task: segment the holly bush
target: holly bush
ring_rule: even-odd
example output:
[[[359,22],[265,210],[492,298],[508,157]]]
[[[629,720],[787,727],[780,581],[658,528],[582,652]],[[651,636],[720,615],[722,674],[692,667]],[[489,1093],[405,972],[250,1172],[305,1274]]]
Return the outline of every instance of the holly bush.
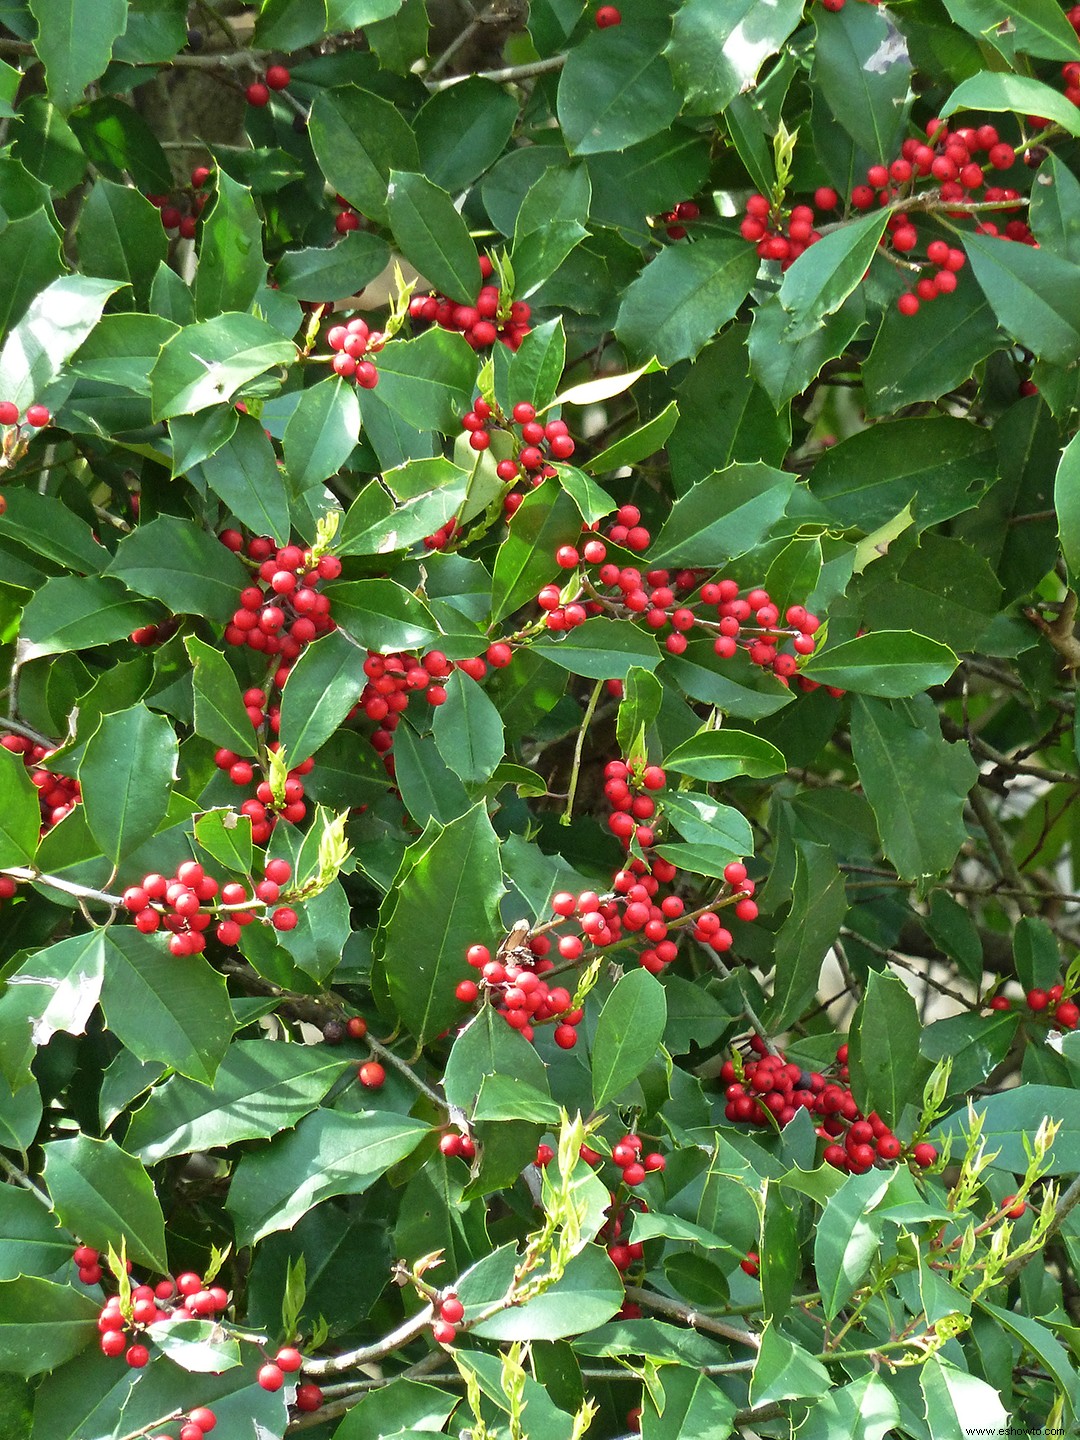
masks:
[[[0,44],[0,480],[0,1415],[11,1440],[264,1440],[302,1432],[345,1440],[440,1433],[477,1440],[719,1440],[734,1434],[837,1440],[1076,1430],[1080,1317],[1076,573],[1080,570],[1080,14],[1045,0],[840,0],[445,3],[441,0],[4,0]]]

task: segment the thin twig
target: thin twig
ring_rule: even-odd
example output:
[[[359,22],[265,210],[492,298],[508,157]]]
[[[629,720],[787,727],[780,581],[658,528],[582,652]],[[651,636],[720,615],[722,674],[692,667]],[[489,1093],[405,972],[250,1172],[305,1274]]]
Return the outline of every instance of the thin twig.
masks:
[[[433,1308],[426,1304],[422,1310],[380,1340],[337,1355],[320,1360],[305,1360],[304,1375],[316,1378],[321,1376],[336,1375],[383,1358],[415,1339],[432,1324]]]
[[[628,1285],[625,1292],[627,1299],[671,1318],[680,1320],[685,1324],[703,1332],[713,1334],[746,1346],[756,1352],[760,1347],[760,1335],[703,1313],[689,1305],[638,1286]]]
[[[1038,914],[1038,907],[1032,899],[1014,859],[1006,835],[977,784],[970,793],[969,798],[972,807],[998,863],[1003,876],[1016,891],[1017,906],[1025,916],[1033,917]]]
[[[53,748],[55,743],[46,736],[32,727],[10,716],[0,716],[0,730],[8,731],[17,734],[49,749]]]
[[[496,83],[511,83],[560,70],[566,62],[567,54],[560,54],[543,59],[497,70],[474,72],[446,78],[444,80],[428,82],[428,89],[438,91],[452,87],[473,76]]]
[[[51,1212],[53,1208],[52,1202],[48,1196],[24,1171],[0,1154],[0,1166],[8,1174],[9,1178],[32,1194],[46,1208]]]

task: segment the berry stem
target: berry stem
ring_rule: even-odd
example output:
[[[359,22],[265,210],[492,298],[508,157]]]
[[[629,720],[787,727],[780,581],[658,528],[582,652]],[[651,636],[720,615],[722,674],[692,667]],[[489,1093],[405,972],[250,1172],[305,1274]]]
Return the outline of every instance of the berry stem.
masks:
[[[50,1199],[38,1186],[27,1173],[7,1159],[4,1155],[0,1154],[0,1166],[12,1181],[28,1191],[42,1204],[51,1211],[53,1207]]]
[[[597,682],[592,692],[580,725],[576,741],[565,807],[559,823],[566,827],[572,823],[572,813],[579,777],[585,737],[591,723],[601,696],[604,692],[606,682],[602,680]]]

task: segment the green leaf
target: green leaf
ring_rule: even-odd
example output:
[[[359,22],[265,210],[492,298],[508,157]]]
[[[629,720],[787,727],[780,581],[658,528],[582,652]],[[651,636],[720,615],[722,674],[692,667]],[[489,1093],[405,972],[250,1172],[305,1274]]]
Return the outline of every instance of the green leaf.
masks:
[[[274,276],[280,291],[303,301],[325,301],[359,293],[385,269],[390,253],[387,243],[380,237],[364,231],[352,231],[327,248],[317,247],[287,251],[274,267]]]
[[[241,1364],[239,1341],[224,1337],[222,1328],[218,1322],[188,1318],[179,1311],[176,1317],[157,1322],[148,1328],[148,1336],[156,1347],[179,1367],[192,1374],[209,1373],[217,1375]]]
[[[143,1062],[162,1061],[181,1074],[210,1083],[225,1052],[235,1026],[224,978],[200,956],[177,957],[170,954],[161,939],[142,935],[132,927],[113,927],[107,935],[107,958],[101,1000],[107,1026],[127,1049]]]
[[[95,577],[60,576],[49,579],[31,598],[22,615],[21,636],[26,660],[92,647],[124,638],[135,628],[160,618],[158,607],[132,596],[118,580]]]
[[[55,404],[50,388],[60,375],[62,368],[98,323],[105,303],[118,287],[114,281],[73,274],[56,279],[35,297],[25,315],[7,336],[0,354],[0,392],[23,411],[30,404],[47,396]],[[68,392],[59,386],[56,394],[62,399]]]
[[[293,1131],[276,1136],[267,1147],[244,1154],[234,1172],[226,1205],[235,1222],[239,1244],[248,1245],[273,1232],[287,1229],[316,1204],[335,1195],[361,1195],[391,1166],[411,1153],[429,1131],[428,1125],[393,1113],[361,1112],[355,1115],[324,1109],[304,1117]]]
[[[116,94],[101,94],[76,108],[70,115],[70,125],[88,159],[104,175],[115,181],[130,179],[143,194],[166,192],[173,186],[173,174],[169,162],[152,128],[134,106]],[[125,37],[121,37],[113,53],[116,59]],[[129,20],[136,18],[137,10],[129,9]],[[133,0],[136,8],[141,0]],[[176,51],[169,51],[169,60]]]
[[[663,987],[648,971],[639,968],[626,973],[618,981],[605,1002],[600,1014],[592,1046],[592,1082],[594,1106],[598,1111],[636,1078],[656,1053],[664,1032],[667,1016],[666,998]]]
[[[128,534],[119,545],[106,573],[123,581],[131,590],[162,600],[173,614],[191,614],[226,623],[237,608],[239,594],[248,582],[248,574],[240,560],[217,539],[193,523],[162,514]]]
[[[298,1045],[262,1039],[236,1042],[228,1047],[211,1084],[174,1076],[154,1088],[145,1104],[137,1111],[124,1139],[128,1149],[150,1166],[170,1157],[248,1140],[267,1139],[292,1127],[318,1104],[353,1061],[328,1047]]]
[[[291,766],[295,766],[316,752],[337,729],[357,702],[366,682],[356,646],[337,631],[332,631],[306,646],[290,672],[282,692],[280,716],[280,737]]]
[[[865,794],[875,812],[884,851],[901,876],[912,880],[941,873],[951,867],[968,834],[962,815],[967,795],[979,771],[965,744],[949,744],[941,734],[937,712],[927,697],[894,703],[859,697],[853,702],[851,726],[852,749]]]
[[[597,680],[624,677],[632,667],[655,670],[662,658],[659,649],[651,635],[629,622],[596,616],[586,621],[558,640],[533,642],[531,648],[534,653],[557,664],[571,673]]]
[[[93,186],[80,215],[77,234],[81,267],[86,273],[130,284],[141,304],[146,302],[157,267],[167,256],[168,242],[157,210],[136,189],[114,183],[102,177]]]
[[[1005,342],[996,318],[986,298],[972,285],[959,285],[953,293],[939,296],[933,305],[924,304],[914,316],[901,315],[892,305],[886,311],[873,346],[861,371],[868,398],[868,414],[878,418],[921,401],[934,400],[963,384],[981,361]]]
[[[138,396],[149,397],[149,373],[166,341],[180,328],[162,316],[131,313],[116,313],[104,316],[78,350],[71,363],[72,373],[84,379],[99,381],[110,386],[118,386]],[[100,435],[106,433],[98,417],[94,415],[90,417],[92,431]]]
[[[34,47],[46,70],[46,80],[50,99],[66,114],[79,102],[90,83],[102,75],[111,60],[113,44],[126,28],[128,7],[127,0],[30,0],[29,10],[39,25]]]
[[[641,739],[660,713],[664,696],[663,686],[651,671],[643,667],[633,666],[628,671],[623,682],[623,694],[620,700],[616,723],[616,734],[620,755],[637,755]]]
[[[695,356],[710,339],[738,311],[756,277],[759,261],[754,249],[739,239],[701,239],[692,246],[666,246],[645,268],[625,292],[615,324],[616,333],[633,357],[656,356],[664,366]]]
[[[381,223],[387,220],[387,196],[392,171],[415,171],[420,163],[414,134],[396,106],[384,98],[351,86],[320,91],[311,108],[308,129],[315,156],[330,186],[364,214]]]
[[[921,1023],[914,999],[902,981],[890,972],[870,971],[862,996],[850,1026],[849,1061],[852,1091],[863,1113],[877,1112],[891,1128],[899,1124],[906,1104],[918,1105],[931,1067],[920,1052]]]
[[[1032,189],[1029,223],[1041,246],[1074,263],[1080,261],[1080,181],[1050,152],[1040,168]]]
[[[511,1076],[542,1095],[548,1094],[547,1069],[533,1046],[514,1030],[489,1006],[484,1006],[457,1034],[447,1060],[442,1085],[449,1103],[470,1114],[474,1111],[481,1090],[488,1077]]]
[[[873,1373],[867,1374],[847,1385],[833,1387],[828,1394],[818,1399],[808,1417],[801,1440],[883,1440],[900,1422],[900,1409],[898,1400],[889,1387],[888,1381]]]
[[[379,1440],[398,1431],[418,1433],[440,1432],[458,1402],[458,1397],[427,1384],[401,1377],[396,1377],[385,1386],[362,1395],[357,1403],[350,1408],[334,1432],[335,1440]]]
[[[540,487],[529,493],[512,517],[506,537],[500,546],[494,564],[491,617],[493,621],[501,620],[537,595],[540,589],[557,575],[558,567],[553,557],[559,546],[573,543],[580,538],[581,526],[580,514],[570,497],[552,482],[546,480]]]
[[[593,473],[601,474],[618,469],[625,465],[634,464],[658,452],[676,427],[679,420],[679,409],[676,401],[671,401],[658,415],[612,444],[588,461],[589,468]]]
[[[795,487],[792,475],[760,463],[746,464],[737,463],[700,481],[675,502],[650,551],[650,562],[656,565],[701,565],[711,568],[754,549],[783,514]]]
[[[447,701],[434,710],[433,727],[435,742],[444,760],[465,784],[481,784],[488,780],[504,757],[505,743],[503,724],[498,710],[481,686],[456,668],[446,682]]]
[[[807,248],[785,272],[779,291],[779,302],[791,318],[783,334],[785,342],[798,341],[821,329],[827,317],[835,313],[860,284],[876,253],[887,219],[887,213],[879,210],[847,223],[823,236],[819,242]]]
[[[1080,113],[1061,93],[1050,85],[1031,77],[1001,72],[983,71],[962,81],[937,113],[943,118],[964,110],[1012,112],[1022,115],[1035,114],[1052,120],[1072,135],[1080,136]]]
[[[459,1018],[462,1009],[454,993],[455,984],[470,973],[464,957],[468,946],[495,937],[499,927],[496,908],[503,889],[498,842],[484,807],[478,805],[443,827],[435,825],[406,852],[406,865],[413,862],[383,905],[381,924],[383,963],[390,995],[405,1024],[422,1044]]]
[[[860,291],[856,289],[835,312],[824,320],[823,326],[793,341],[788,329],[789,316],[776,294],[756,306],[748,342],[751,374],[768,395],[772,405],[778,409],[805,390],[818,375],[827,361],[843,354],[866,322],[866,304]]]
[[[801,1270],[798,1230],[798,1196],[787,1193],[773,1182],[766,1181],[760,1243],[760,1276],[765,1319],[777,1322],[784,1318],[790,1308],[795,1281]]]
[[[471,304],[482,284],[476,250],[465,223],[448,194],[421,174],[394,168],[391,173],[386,199],[390,226],[401,251],[431,285],[459,303]]]
[[[254,41],[260,46],[289,50],[310,44],[322,37],[329,25],[326,0],[263,0],[254,30]]]
[[[25,216],[10,221],[0,234],[0,271],[5,277],[4,291],[0,298],[0,333],[5,333],[22,317],[33,298],[51,282],[64,274],[66,267],[60,254],[60,239],[43,206]]]
[[[1007,1091],[971,1101],[977,1115],[985,1116],[982,1134],[987,1155],[993,1155],[992,1168],[1024,1174],[1029,1163],[1024,1141],[1030,1142],[1045,1116],[1061,1122],[1045,1174],[1075,1174],[1080,1168],[1080,1115],[1068,1100],[1069,1090],[1045,1084],[1023,1084]],[[959,1109],[936,1126],[928,1138],[938,1144],[949,1136],[954,1136],[954,1153],[961,1142],[957,1139],[968,1129],[968,1103],[966,1099]]]
[[[88,1296],[80,1294],[69,1285],[34,1277],[21,1277],[0,1282],[0,1365],[5,1371],[28,1377],[58,1368],[75,1356],[97,1337],[96,1318],[101,1306]]]
[[[183,640],[195,670],[193,679],[195,728],[200,736],[218,746],[233,750],[239,756],[249,756],[255,753],[256,740],[235,675],[221,651],[194,636],[188,636]]]
[[[197,270],[194,285],[196,316],[204,320],[228,311],[247,311],[265,281],[267,269],[262,250],[262,223],[249,189],[238,184],[220,167],[215,172],[216,192],[211,207],[204,212],[200,229]]]
[[[776,936],[774,949],[775,971],[768,1020],[771,1031],[781,1032],[798,1019],[817,994],[822,963],[837,937],[848,907],[843,880],[831,851],[828,847],[803,841],[797,844],[791,907]]]
[[[233,431],[202,463],[202,473],[207,483],[239,521],[257,534],[268,534],[280,543],[288,542],[290,527],[288,497],[274,450],[261,424],[252,417],[233,411],[227,427]],[[177,417],[171,427],[175,442],[177,425],[184,417]],[[217,409],[208,413],[213,416],[231,413]]]
[[[31,1192],[5,1184],[0,1192],[0,1280],[12,1280],[20,1275],[53,1276],[70,1264],[74,1240],[56,1221]],[[40,1096],[37,1088],[28,1086],[18,1093],[16,1102],[24,1107],[35,1099],[40,1106]],[[4,1148],[28,1148],[20,1145],[10,1146],[5,1138]]]
[[[856,5],[834,15],[815,12],[815,41],[811,83],[837,123],[871,160],[888,163],[896,154],[904,132],[912,68],[907,46],[888,17],[872,7]]]
[[[863,635],[812,655],[802,672],[820,683],[886,699],[906,697],[947,681],[959,663],[950,648],[924,636],[908,631],[879,631]]]
[[[1044,250],[988,236],[965,234],[964,243],[975,277],[1002,328],[1038,357],[1068,365],[1080,349],[1080,277],[1072,263]]]
[[[782,773],[788,766],[781,752],[769,742],[758,736],[741,731],[722,728],[702,731],[676,747],[662,760],[665,768],[709,782],[721,782],[738,775],[765,778]]]
[[[1010,1417],[995,1385],[951,1363],[937,1354],[932,1354],[919,1368],[918,1376],[931,1440],[966,1440],[971,1429],[970,1418],[975,1415],[981,1423],[979,1427],[995,1432],[1007,1428]]]
[[[0,999],[0,1067],[12,1088],[17,1088],[30,1079],[27,1069],[37,1047],[46,1046],[56,1033],[82,1034],[98,1001],[102,983],[105,953],[102,932],[95,931],[88,935],[71,936],[31,955],[13,974],[6,976],[8,987]]]
[[[993,1304],[981,1297],[974,1297],[974,1301],[985,1314],[991,1316],[1027,1350],[1033,1354],[1050,1373],[1069,1400],[1074,1415],[1078,1408],[1077,1372],[1072,1359],[1062,1343],[1048,1326],[1033,1318]]]
[[[404,587],[390,580],[375,579],[344,582],[325,588],[338,626],[363,647],[386,652],[399,649],[410,650],[435,643],[440,637],[439,628],[425,605]]]
[[[1073,577],[1080,575],[1080,436],[1074,436],[1063,452],[1055,477],[1054,504],[1057,514],[1058,532],[1062,553]]]
[[[622,1281],[603,1248],[590,1244],[568,1261],[562,1275],[533,1298],[469,1326],[471,1332],[485,1339],[509,1342],[516,1340],[556,1340],[590,1330],[610,1319],[622,1302]],[[517,1256],[511,1244],[489,1253],[461,1277],[456,1290],[466,1309],[466,1321],[471,1321],[470,1311],[483,1311],[507,1292]]]
[[[408,425],[420,431],[436,429],[451,434],[460,429],[460,417],[471,405],[476,384],[477,364],[475,355],[462,336],[434,328],[413,340],[396,340],[381,351],[378,357],[379,382],[378,398]]]
[[[1012,62],[1017,53],[1064,61],[1080,59],[1080,41],[1054,0],[976,0],[945,0],[947,9],[954,22],[974,36],[991,44]]]
[[[861,592],[863,620],[870,629],[888,628],[899,614],[910,627],[959,651],[974,651],[1000,609],[1001,587],[986,559],[967,543],[928,530],[905,558],[903,542],[894,546],[882,564],[875,563]]]
[[[97,1140],[83,1133],[73,1138],[49,1142],[42,1147],[45,1155],[45,1180],[56,1211],[65,1227],[104,1253],[111,1244],[119,1251],[121,1238],[126,1242],[127,1254],[135,1263],[145,1265],[159,1273],[168,1273],[163,1217],[153,1184],[142,1163],[110,1140]]]
[[[41,814],[37,790],[32,784],[22,758],[0,746],[0,867],[23,866],[31,862],[36,851],[41,823]]]
[[[152,403],[156,420],[199,411],[233,398],[243,384],[275,366],[289,365],[296,357],[296,347],[268,323],[251,315],[228,313],[182,329],[165,346],[150,375]]]
[[[422,163],[417,166],[432,182],[453,194],[464,190],[500,158],[509,141],[519,113],[515,97],[491,80],[472,74],[457,84],[435,92],[416,114],[414,131]]]
[[[427,459],[417,459],[383,475],[382,482],[365,487],[347,513],[340,529],[335,548],[338,555],[390,554],[410,549],[457,514],[465,501],[471,475],[442,455]],[[425,488],[409,494],[397,508],[387,490],[397,493],[407,479],[409,493],[414,483]]]
[[[356,445],[360,430],[360,409],[354,388],[340,377],[334,376],[304,390],[285,428],[283,443],[285,463],[294,494],[301,495],[336,473],[346,461]]]
[[[974,507],[998,475],[998,458],[993,436],[982,428],[952,417],[893,420],[866,428],[827,451],[816,464],[810,483],[812,492],[843,525],[856,526],[868,535],[894,519],[908,504],[912,504],[920,530]]]
[[[593,32],[571,48],[559,78],[557,102],[558,117],[569,151],[579,155],[623,150],[668,128],[678,112],[680,98],[675,88],[665,50],[672,33],[669,19],[646,8],[634,12],[631,23]]]
[[[484,1076],[472,1116],[477,1121],[502,1121],[525,1120],[556,1127],[560,1124],[560,1109],[546,1092],[542,1091],[513,1075],[489,1074]]]
[[[827,1202],[815,1232],[814,1262],[827,1318],[834,1318],[867,1274],[880,1246],[882,1217],[874,1212],[888,1191],[889,1175],[873,1169],[863,1175],[849,1175]]]
[[[783,0],[774,6],[761,6],[754,0],[741,0],[719,8],[710,0],[688,0],[676,13],[672,37],[666,50],[677,85],[685,95],[685,113],[711,115],[721,112],[739,95],[752,89],[764,62],[778,51],[803,17],[800,0]]]
[[[525,337],[518,351],[514,353],[501,346],[496,349],[494,360],[496,396],[498,402],[508,410],[521,398],[540,410],[554,403],[565,366],[566,340],[562,316],[534,328]]]
[[[663,1413],[657,1410],[658,1395],[649,1388],[645,1389],[641,1432],[646,1440],[725,1440],[734,1433],[735,1403],[715,1382],[689,1364],[673,1364],[665,1367],[662,1373]]]
[[[194,822],[194,834],[197,847],[230,871],[245,874],[251,873],[253,856],[252,847],[252,825],[249,817],[230,808],[203,812]]]
[[[166,814],[177,773],[178,742],[171,722],[164,716],[150,711],[141,703],[132,708],[103,716],[100,726],[86,745],[78,771],[85,816],[89,829],[105,855],[117,864],[152,835]]]
[[[807,1351],[791,1341],[774,1328],[774,1323],[770,1321],[763,1331],[750,1386],[750,1404],[755,1408],[784,1399],[809,1400],[826,1394],[832,1389],[832,1380],[826,1368]]]

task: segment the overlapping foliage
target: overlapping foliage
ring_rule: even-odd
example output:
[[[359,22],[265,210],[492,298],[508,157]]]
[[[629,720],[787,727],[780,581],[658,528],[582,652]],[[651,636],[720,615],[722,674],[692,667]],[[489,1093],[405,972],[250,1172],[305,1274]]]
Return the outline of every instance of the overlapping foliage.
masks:
[[[0,1429],[28,1440],[387,1435],[714,1440],[733,1434],[952,1440],[981,1425],[1076,1426],[1080,1299],[1075,707],[1080,319],[1080,19],[1049,0],[818,4],[629,0],[600,17],[578,0],[445,8],[435,0],[266,0],[256,11],[183,0],[11,0],[0,8],[0,324],[0,642],[5,690],[0,715]]]

